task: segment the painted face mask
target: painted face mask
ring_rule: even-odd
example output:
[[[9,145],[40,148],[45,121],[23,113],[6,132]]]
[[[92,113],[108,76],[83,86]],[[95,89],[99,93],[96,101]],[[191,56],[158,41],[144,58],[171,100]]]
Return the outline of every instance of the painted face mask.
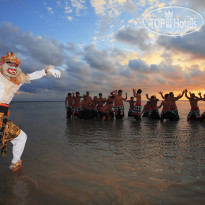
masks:
[[[3,64],[2,69],[3,74],[11,78],[13,78],[17,77],[21,70],[19,66],[14,63],[8,62],[7,62]]]
[[[3,74],[11,78],[13,78],[17,77],[21,70],[19,66],[20,64],[20,63],[19,59],[15,57],[13,53],[11,52],[12,53],[7,53],[7,56],[4,57],[3,55],[1,58],[1,63],[3,64],[2,66],[2,70]]]

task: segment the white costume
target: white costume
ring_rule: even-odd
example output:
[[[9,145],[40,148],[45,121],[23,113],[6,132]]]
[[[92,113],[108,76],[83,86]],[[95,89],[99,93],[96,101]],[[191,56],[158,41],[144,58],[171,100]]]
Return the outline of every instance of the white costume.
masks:
[[[8,121],[9,112],[8,111],[9,105],[11,101],[15,94],[24,83],[28,83],[32,80],[41,79],[39,78],[45,77],[47,73],[52,75],[57,78],[60,78],[61,73],[52,66],[49,66],[45,69],[34,72],[30,74],[24,74],[21,70],[19,66],[20,62],[12,53],[8,53],[8,56],[1,58],[1,62],[2,66],[0,66],[0,136],[2,152],[2,155],[6,155],[7,150],[6,145],[9,140],[13,145],[13,157],[10,168],[14,171],[17,171],[22,165],[21,156],[23,152],[27,138],[26,134],[10,121]]]

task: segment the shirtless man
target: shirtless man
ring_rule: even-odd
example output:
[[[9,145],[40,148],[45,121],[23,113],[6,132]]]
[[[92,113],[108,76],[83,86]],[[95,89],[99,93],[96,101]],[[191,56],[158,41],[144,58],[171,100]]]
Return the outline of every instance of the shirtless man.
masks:
[[[101,114],[103,106],[103,104],[107,101],[105,100],[107,99],[102,97],[102,93],[99,93],[99,98],[96,100],[98,100],[98,104],[97,107],[99,116],[101,116],[102,112]]]
[[[87,91],[86,94],[87,99],[91,101],[92,99],[90,95],[89,91]]]
[[[149,98],[148,94],[146,94],[146,98],[150,101],[150,109],[148,117],[151,118],[160,119],[159,113],[157,105],[157,102],[160,100],[158,99],[157,99],[155,95],[151,96],[151,98]]]
[[[134,108],[132,112],[132,114],[136,120],[140,120],[141,119],[140,115],[141,117],[141,96],[142,90],[140,89],[137,90],[137,93],[135,89],[133,89],[133,94],[136,99],[136,103]]]
[[[97,108],[98,100],[97,96],[94,96],[93,100],[91,100],[89,107],[92,113],[92,118],[96,117],[97,119],[98,115]]]
[[[81,97],[79,92],[76,92],[76,94],[73,93],[73,108],[74,106],[73,113],[73,119],[74,117],[74,116],[78,116],[80,109],[80,101],[82,97]]]
[[[170,99],[170,108],[172,112],[173,110],[173,112],[178,118],[179,120],[178,109],[176,105],[176,101],[183,97],[184,93],[184,91],[176,97],[175,98],[173,92],[171,92],[169,93]],[[159,93],[164,100],[166,98],[163,96],[163,92],[160,91]]]
[[[68,94],[65,101],[65,106],[67,110],[67,114],[66,117],[67,119],[70,118],[73,112],[73,98],[71,94],[72,93],[68,93]]]
[[[141,113],[141,117],[143,114],[143,117],[148,117],[151,106],[150,105],[150,101],[146,101],[148,102],[145,104]]]
[[[132,116],[132,112],[135,106],[136,101],[134,101],[134,97],[130,97],[130,100],[126,100],[127,103],[128,101],[130,105],[128,113],[128,116]]]
[[[199,100],[203,100],[204,99],[200,97],[200,98],[194,95],[196,94],[189,92],[190,96],[191,97],[188,97],[187,92],[188,92],[186,88],[184,91],[185,93],[185,97],[189,100],[191,107],[191,109],[187,117],[187,120],[194,119],[199,119],[201,118],[200,113],[199,107],[198,106],[198,102]],[[198,94],[201,96],[201,93]]]
[[[88,108],[90,108],[91,100],[85,95],[83,100],[81,101],[80,106],[81,107],[78,117],[81,119],[88,120],[86,119],[91,119],[92,117],[92,113],[90,109]]]
[[[90,98],[89,98],[86,96],[83,97],[85,98],[81,101],[80,105],[81,109],[89,109],[90,102],[91,102]]]
[[[110,119],[111,117],[112,110],[113,106],[113,103],[109,101],[108,101],[104,107],[102,109],[102,114],[103,118],[102,116],[102,121],[104,121],[106,119]]]
[[[123,98],[122,95],[122,90],[118,90],[118,93],[117,90],[115,90],[110,93],[113,97],[114,95],[114,103],[115,117],[118,118],[122,118],[124,115],[124,108],[123,101],[126,101],[127,97],[127,93],[125,94],[126,96],[126,98]]]
[[[108,103],[112,103],[113,104],[115,100],[114,101],[114,96],[110,95],[109,97],[108,95],[107,102]]]
[[[205,111],[204,111],[201,116],[201,119],[204,123],[205,119]],[[202,98],[201,93],[199,93],[200,99],[201,97],[204,102],[205,100],[205,95],[204,93],[204,98]]]
[[[161,114],[161,120],[166,119],[170,118],[169,117],[169,113],[171,112],[170,107],[171,103],[170,99],[170,95],[169,94],[165,94],[165,100],[162,101],[160,105],[159,107],[158,105],[158,109],[160,109],[163,105],[163,108]]]

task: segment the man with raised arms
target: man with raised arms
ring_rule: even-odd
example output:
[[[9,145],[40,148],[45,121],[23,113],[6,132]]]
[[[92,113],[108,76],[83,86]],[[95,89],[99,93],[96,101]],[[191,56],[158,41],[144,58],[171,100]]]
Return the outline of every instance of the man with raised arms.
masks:
[[[125,94],[126,96],[126,98],[123,98],[122,96],[122,92],[124,91],[120,90],[115,90],[110,93],[113,97],[114,95],[114,104],[115,116],[116,118],[120,118],[124,117],[124,106],[123,101],[126,101],[127,97],[127,93]]]
[[[165,98],[161,103],[159,107],[158,105],[158,109],[160,109],[163,105],[163,108],[161,114],[161,120],[165,119],[169,119],[170,114],[169,116],[170,112],[171,114],[170,105],[171,105],[170,98],[169,94],[165,94]]]
[[[201,93],[199,93],[199,95],[200,97],[195,96],[195,94],[190,92],[189,91],[190,96],[187,95],[188,92],[186,88],[185,91],[185,97],[189,100],[191,108],[191,109],[187,117],[187,120],[194,119],[201,119],[200,112],[198,105],[198,101],[201,100],[203,100],[201,96]]]
[[[148,102],[145,104],[141,113],[141,116],[146,117],[148,117],[151,106],[150,105],[150,101],[146,101]]]
[[[178,109],[176,105],[176,101],[183,97],[184,93],[184,92],[183,90],[181,94],[180,94],[176,97],[175,97],[173,92],[170,92],[169,94],[170,98],[169,96],[170,100],[170,110],[173,111],[173,112],[177,117],[179,120]],[[163,96],[163,92],[160,91],[159,93],[164,100],[166,98]]]
[[[137,90],[137,93],[135,89],[133,89],[133,94],[136,99],[136,103],[134,108],[132,112],[132,114],[136,120],[140,120],[141,119],[140,115],[141,117],[141,96],[142,90],[140,89]]]
[[[146,98],[150,101],[150,109],[148,117],[149,117],[149,118],[160,119],[159,113],[157,105],[157,101],[158,103],[159,99],[157,99],[155,95],[151,96],[151,98],[149,98],[148,94],[146,94]]]

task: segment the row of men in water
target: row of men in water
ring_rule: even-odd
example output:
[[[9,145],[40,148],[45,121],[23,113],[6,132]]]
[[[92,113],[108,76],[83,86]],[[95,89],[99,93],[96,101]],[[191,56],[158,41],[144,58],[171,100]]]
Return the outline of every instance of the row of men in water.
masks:
[[[111,92],[107,99],[103,97],[102,93],[99,93],[99,97],[96,96],[92,99],[88,90],[85,95],[81,96],[79,92],[73,93],[68,93],[68,96],[66,97],[65,104],[67,111],[67,118],[73,117],[78,117],[82,119],[89,119],[96,118],[100,117],[103,121],[106,119],[114,118],[114,116],[117,118],[122,118],[124,115],[124,101],[129,103],[130,107],[129,106],[128,116],[133,116],[136,120],[140,120],[141,116],[150,118],[155,119],[160,119],[179,120],[178,109],[176,103],[176,101],[183,97],[183,94],[190,101],[191,109],[187,117],[187,120],[192,119],[196,119],[201,120],[205,118],[205,111],[201,116],[198,104],[198,100],[205,100],[205,94],[203,98],[199,91],[199,98],[193,93],[189,92],[189,97],[187,89],[183,90],[176,98],[173,92],[164,95],[161,91],[159,93],[163,100],[159,106],[157,104],[159,100],[155,95],[150,96],[146,93],[147,102],[141,111],[141,97],[142,89],[133,89],[133,95],[128,101],[127,97],[127,93],[125,93],[125,97],[122,96],[123,92],[122,90],[115,90]],[[159,113],[159,109],[162,107],[161,116]]]

